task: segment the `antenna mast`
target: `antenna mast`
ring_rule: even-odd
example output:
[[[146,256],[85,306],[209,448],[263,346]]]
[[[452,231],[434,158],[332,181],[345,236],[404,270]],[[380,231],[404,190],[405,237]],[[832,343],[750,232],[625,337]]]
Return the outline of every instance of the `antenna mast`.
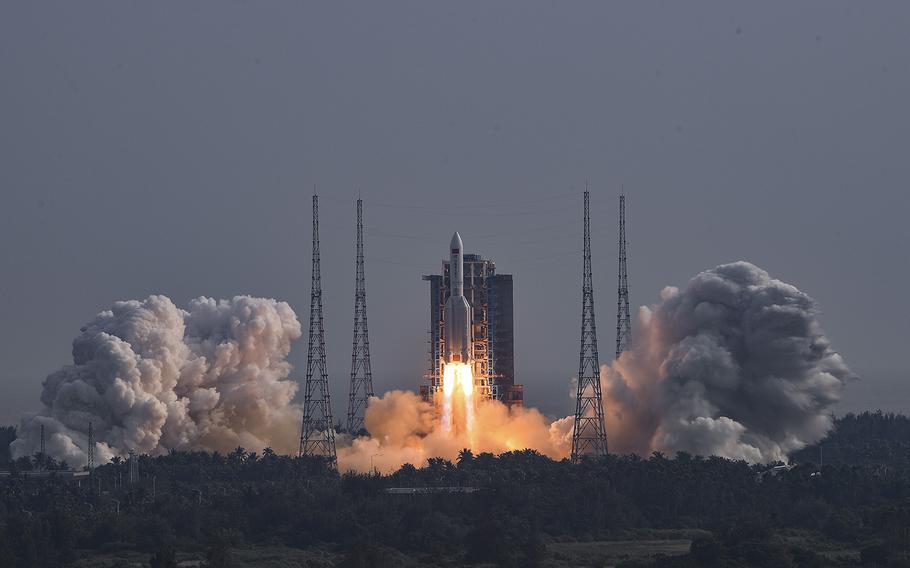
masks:
[[[364,429],[364,415],[367,405],[368,399],[374,395],[372,383],[367,317],[364,267],[362,207],[362,199],[358,198],[357,202],[356,239],[356,275],[354,313],[354,324],[352,358],[347,425],[348,433],[356,434]]]
[[[616,360],[620,357],[621,353],[628,350],[631,340],[631,319],[630,314],[627,263],[626,231],[625,216],[625,196],[623,191],[620,196],[619,241],[618,295],[617,304],[616,347]]]
[[[591,254],[590,228],[589,192],[586,185],[584,196],[584,236],[581,344],[576,402],[571,457],[572,461],[577,463],[584,456],[602,456],[607,454],[608,450],[602,403],[599,363],[596,335]]]
[[[312,262],[311,301],[306,379],[305,388],[304,410],[299,451],[300,456],[322,456],[328,460],[333,469],[337,469],[337,462],[334,427],[332,417],[326,365],[324,329],[320,266],[318,210],[318,195],[314,194],[312,200]]]

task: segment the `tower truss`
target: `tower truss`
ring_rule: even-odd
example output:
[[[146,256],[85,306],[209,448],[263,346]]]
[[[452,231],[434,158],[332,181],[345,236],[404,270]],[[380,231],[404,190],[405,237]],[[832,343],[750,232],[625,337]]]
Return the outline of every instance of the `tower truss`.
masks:
[[[354,312],[354,328],[347,425],[348,433],[355,434],[364,429],[364,415],[369,398],[373,395],[367,316],[364,265],[363,221],[362,214],[362,199],[357,199],[356,238],[356,274]]]
[[[619,199],[619,238],[618,242],[619,250],[617,315],[616,332],[616,360],[620,357],[621,353],[628,350],[631,340],[631,320],[629,302],[629,295],[627,261],[626,231],[625,212],[625,196],[623,191]]]
[[[314,194],[312,200],[312,255],[311,298],[307,363],[303,419],[300,439],[299,456],[321,456],[328,460],[333,468],[337,469],[337,462],[334,427],[333,423],[326,365],[323,308],[321,285],[318,209],[318,196]]]
[[[128,479],[131,486],[137,483],[139,479],[138,460],[138,456],[136,452],[131,448],[128,453]]]
[[[586,187],[584,194],[583,249],[583,276],[581,342],[577,391],[572,444],[571,458],[573,462],[578,462],[583,456],[604,456],[608,450],[602,403],[599,361],[596,334],[590,236],[590,217],[589,192]]]
[[[95,466],[95,441],[94,436],[93,423],[90,421],[88,424],[87,456],[87,470],[92,471]]]

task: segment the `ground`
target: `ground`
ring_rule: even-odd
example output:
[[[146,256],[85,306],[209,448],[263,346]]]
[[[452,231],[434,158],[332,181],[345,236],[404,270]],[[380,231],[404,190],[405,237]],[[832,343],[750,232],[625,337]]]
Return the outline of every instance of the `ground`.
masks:
[[[552,542],[547,544],[547,554],[543,565],[547,568],[557,568],[581,566],[601,566],[608,568],[624,560],[650,557],[658,554],[669,555],[687,554],[691,540],[684,538],[661,538],[659,539],[576,542]],[[277,546],[234,549],[233,554],[239,568],[332,568],[342,561],[343,554],[317,549],[306,550]],[[147,568],[150,554],[130,551],[119,551],[102,554],[92,554],[75,563],[77,568]],[[179,552],[177,558],[180,568],[192,568],[203,564],[204,554]],[[413,558],[412,565],[420,565]]]

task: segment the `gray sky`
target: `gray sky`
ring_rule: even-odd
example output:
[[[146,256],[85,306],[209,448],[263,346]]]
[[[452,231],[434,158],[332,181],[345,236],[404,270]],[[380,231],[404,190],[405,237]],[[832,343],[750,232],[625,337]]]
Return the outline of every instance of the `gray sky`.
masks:
[[[730,260],[748,259],[817,298],[828,335],[863,381],[849,386],[842,409],[910,410],[910,375],[905,358],[910,331],[908,281],[910,145],[910,4],[827,2],[798,3],[372,3],[240,3],[7,2],[0,5],[0,293],[0,424],[38,407],[41,380],[70,359],[71,340],[90,317],[116,300],[164,293],[181,305],[194,296],[269,295],[290,302],[306,327],[309,297],[310,197],[314,183],[320,190],[327,346],[336,415],[343,415],[350,361],[353,290],[353,202],[359,189],[365,201],[368,306],[376,390],[415,388],[426,365],[428,290],[420,274],[438,271],[452,231],[460,230],[467,250],[496,259],[498,271],[515,275],[517,380],[525,384],[527,402],[555,415],[572,412],[568,380],[577,370],[580,312],[581,190],[589,177],[592,189],[595,286],[602,362],[608,360],[614,340],[617,194],[624,183],[628,197],[631,298],[635,306],[653,302],[664,285],[683,285],[696,272]],[[305,337],[290,357],[300,370],[305,362]]]

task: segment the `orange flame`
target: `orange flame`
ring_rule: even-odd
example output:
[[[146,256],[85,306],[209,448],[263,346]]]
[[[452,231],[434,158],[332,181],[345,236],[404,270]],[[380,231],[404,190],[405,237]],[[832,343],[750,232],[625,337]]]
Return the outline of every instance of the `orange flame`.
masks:
[[[474,417],[476,408],[473,373],[470,365],[463,363],[449,363],[444,366],[441,400],[441,423],[442,431],[449,434],[456,433],[465,433],[469,439],[473,438]]]

